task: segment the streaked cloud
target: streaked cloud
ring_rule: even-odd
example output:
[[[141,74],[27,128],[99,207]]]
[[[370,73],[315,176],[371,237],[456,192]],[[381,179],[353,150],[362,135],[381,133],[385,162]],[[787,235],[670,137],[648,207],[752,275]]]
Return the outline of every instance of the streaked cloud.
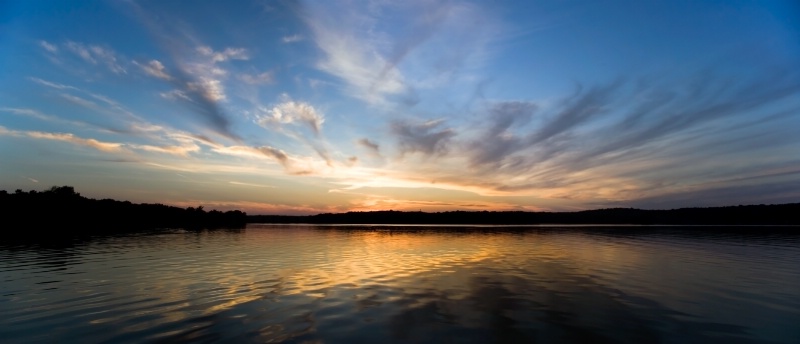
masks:
[[[30,80],[40,84],[46,86],[57,89],[66,90],[79,90],[76,87],[52,82],[38,78],[33,77],[29,77]]]
[[[20,108],[0,108],[0,111],[4,112],[8,112],[17,115],[26,116],[47,122],[65,124],[77,127],[93,127],[93,126],[85,122],[61,118],[59,117],[43,113],[40,111],[34,109]]]
[[[98,63],[97,62],[92,55],[91,51],[83,44],[69,41],[65,43],[66,48],[87,62],[94,64]]]
[[[729,3],[642,5],[648,25],[608,27],[609,22],[635,23],[642,17],[612,3],[581,12],[568,2],[544,6],[512,2],[435,1],[413,0],[401,2],[273,2],[269,11],[213,2],[192,3],[191,9],[155,2],[98,3],[83,10],[106,20],[76,22],[38,5],[50,22],[19,12],[26,34],[10,31],[6,73],[1,79],[0,134],[4,142],[29,142],[1,152],[17,183],[22,175],[57,183],[57,169],[34,170],[28,162],[44,146],[55,161],[75,158],[75,165],[124,164],[167,186],[176,172],[186,176],[179,181],[231,193],[213,202],[278,212],[311,212],[359,209],[431,209],[557,210],[620,206],[718,205],[725,202],[790,200],[797,194],[800,111],[800,88],[794,27],[774,5],[756,5],[760,10],[744,14]],[[244,203],[227,202],[259,187]],[[202,200],[195,190],[175,201]],[[675,18],[680,18],[682,30],[674,30]],[[257,185],[277,187],[268,193]]]
[[[329,86],[333,84],[330,82],[318,79],[313,78],[309,78],[308,81],[308,85],[313,89],[317,89],[324,86]]]
[[[122,115],[128,119],[138,121],[143,121],[140,117],[124,107],[118,102],[106,96],[99,93],[93,92],[70,85],[61,84],[33,77],[29,77],[30,80],[42,85],[55,89],[65,91],[59,94],[60,97],[72,103],[97,112],[113,116]],[[74,95],[77,93],[99,101],[99,103]]]
[[[358,140],[357,139],[357,144],[365,148],[372,154],[377,155],[375,156],[380,156],[380,145],[366,138],[362,138]]]
[[[501,36],[499,28],[488,14],[478,6],[465,2],[441,2],[411,1],[400,4],[382,3],[351,3],[346,5],[312,2],[305,3],[305,19],[313,34],[314,41],[325,57],[317,63],[318,68],[344,81],[346,94],[373,105],[384,105],[388,102],[413,106],[420,101],[417,89],[427,89],[460,79],[459,73],[470,71],[482,64],[488,54],[485,48],[494,37]],[[399,22],[407,29],[399,31],[393,26]],[[440,49],[442,44],[449,45],[451,49]]]
[[[117,54],[113,50],[97,45],[88,45],[83,43],[71,41],[64,42],[64,47],[88,63],[96,65],[97,64],[104,64],[113,72],[117,74],[125,74],[127,71],[118,60]]]
[[[187,90],[199,94],[205,99],[211,102],[219,102],[227,99],[221,80],[210,78],[201,78],[197,81],[193,81],[186,84]]]
[[[156,60],[151,60],[145,64],[140,64],[134,61],[134,63],[138,66],[147,74],[153,77],[168,81],[173,78],[166,72],[166,68],[164,66],[160,61]]]
[[[105,152],[119,152],[123,151],[123,144],[120,143],[100,141],[95,139],[78,137],[70,133],[58,133],[35,131],[22,131],[10,130],[4,127],[0,126],[0,135],[7,135],[21,137],[28,137],[36,139],[41,139],[59,141],[71,143],[77,145],[93,148]]]
[[[113,153],[126,151],[130,152],[131,149],[182,156],[188,156],[188,154],[200,151],[200,147],[194,143],[192,139],[181,139],[182,135],[168,134],[172,140],[177,140],[181,145],[167,145],[163,146],[149,145],[144,145],[132,143],[111,142],[77,136],[71,133],[60,133],[36,131],[18,130],[10,130],[0,126],[0,135],[5,135],[66,142],[81,146],[93,148],[105,152]]]
[[[309,127],[315,135],[319,135],[322,125],[325,121],[324,116],[309,103],[294,101],[286,95],[282,95],[280,103],[270,108],[265,108],[261,110],[263,114],[257,117],[257,122],[261,125],[268,128],[278,124],[285,124],[300,123]]]
[[[421,153],[425,155],[436,155],[446,153],[450,139],[457,134],[450,128],[440,129],[439,127],[445,121],[441,120],[433,120],[424,122],[415,122],[397,121],[391,124],[391,131],[398,141],[398,147],[401,154],[416,153]]]
[[[220,51],[214,51],[211,47],[207,46],[200,46],[195,49],[201,55],[209,58],[212,63],[223,62],[229,60],[245,60],[249,59],[249,56],[247,50],[243,48],[236,48],[228,47]]]
[[[293,43],[302,41],[305,39],[302,35],[298,34],[293,34],[295,35],[291,35],[282,37],[281,41],[284,43]]]
[[[178,69],[169,75],[168,81],[176,88],[172,90],[159,93],[163,98],[182,102],[197,115],[218,134],[237,141],[242,138],[231,130],[231,120],[219,104],[228,101],[225,84],[230,74],[223,64],[231,60],[249,60],[249,52],[243,48],[228,47],[218,52],[207,45],[200,45],[191,50],[181,51],[180,55],[174,61]]]
[[[110,49],[101,47],[96,45],[90,47],[93,54],[97,59],[105,64],[109,69],[115,73],[122,74],[127,73],[126,69],[118,63],[116,53]]]
[[[200,147],[196,144],[188,143],[188,144],[177,146],[165,146],[143,145],[131,144],[130,147],[135,149],[153,152],[176,155],[181,156],[187,156],[191,153],[198,152],[200,151]]]
[[[282,166],[285,172],[291,175],[316,175],[326,171],[330,171],[330,166],[328,166],[322,161],[308,157],[303,157],[291,155],[280,149],[270,146],[225,146],[219,145],[212,148],[212,151],[219,154],[249,158],[260,159],[268,159],[277,163]]]
[[[94,102],[81,97],[80,97],[65,93],[59,95],[66,100],[72,103],[83,107],[95,109],[98,108],[98,104]]]
[[[229,184],[237,185],[242,186],[254,187],[265,188],[275,188],[275,186],[269,185],[257,184],[253,183],[249,183],[234,181],[229,181]]]
[[[469,144],[467,153],[470,157],[471,165],[476,166],[492,163],[496,163],[522,148],[523,141],[519,136],[520,129],[529,123],[537,107],[533,102],[508,101],[495,103],[489,109],[484,131]]]
[[[239,79],[244,82],[248,84],[255,85],[273,83],[274,79],[272,72],[264,72],[257,74],[239,74]]]
[[[586,87],[556,102],[542,106],[532,102],[507,101],[490,104],[477,126],[458,128],[466,137],[456,140],[452,130],[434,130],[441,122],[416,124],[394,123],[391,132],[398,137],[400,150],[433,154],[441,139],[448,144],[444,158],[454,160],[448,163],[439,158],[428,170],[424,161],[415,169],[431,174],[429,178],[465,187],[478,186],[477,192],[484,194],[500,193],[542,195],[549,197],[594,202],[598,205],[629,201],[636,205],[636,199],[652,197],[677,190],[677,183],[703,184],[742,173],[730,167],[737,156],[749,156],[752,152],[770,147],[777,149],[792,140],[789,131],[774,131],[772,135],[751,137],[743,128],[768,127],[772,121],[789,121],[799,108],[786,101],[800,93],[800,85],[792,72],[749,81],[733,82],[719,75],[704,74],[703,83],[695,89],[681,90],[679,81],[665,80],[661,83],[633,84],[617,82],[594,87]],[[442,165],[463,163],[462,157],[467,157],[470,168],[465,170],[446,170]],[[746,144],[756,138],[759,144]],[[765,165],[753,166],[758,171]],[[789,107],[775,107],[779,103]],[[695,188],[694,194],[703,193]]]
[[[164,99],[176,100],[180,99],[191,102],[192,100],[187,94],[185,91],[176,89],[177,90],[172,90],[167,92],[163,92],[159,93],[161,97],[166,98]]]
[[[309,6],[309,12],[308,24],[313,31],[315,44],[325,53],[325,58],[317,64],[320,69],[345,81],[347,85],[347,92],[352,96],[373,104],[382,103],[388,95],[400,94],[407,91],[407,87],[399,70],[395,69],[384,70],[388,62],[371,42],[377,38],[364,37],[362,32],[370,32],[372,24],[372,19],[364,17],[363,13],[351,13],[347,14],[324,6]],[[336,13],[342,17],[335,17]]]
[[[42,40],[38,42],[42,48],[51,53],[57,53],[59,49],[58,48],[57,46],[46,41]]]

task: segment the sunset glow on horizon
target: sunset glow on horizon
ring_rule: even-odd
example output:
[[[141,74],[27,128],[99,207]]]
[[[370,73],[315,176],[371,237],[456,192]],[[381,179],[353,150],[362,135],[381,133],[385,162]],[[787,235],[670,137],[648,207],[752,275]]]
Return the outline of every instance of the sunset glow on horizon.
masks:
[[[664,208],[800,202],[800,5],[793,1],[622,2],[562,1],[522,2],[462,1],[195,1],[110,0],[87,2],[5,1],[0,10],[0,190],[43,190],[55,185],[70,185],[84,196],[224,210],[240,209],[250,214],[296,214],[380,210],[502,210],[565,211],[615,207]]]

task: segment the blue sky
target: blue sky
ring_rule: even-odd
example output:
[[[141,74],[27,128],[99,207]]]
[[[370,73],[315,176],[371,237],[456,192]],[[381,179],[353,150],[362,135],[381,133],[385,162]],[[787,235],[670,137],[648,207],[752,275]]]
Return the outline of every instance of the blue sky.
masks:
[[[85,196],[222,209],[241,209],[254,214],[296,214],[358,210],[569,210],[614,207],[668,208],[800,201],[800,7],[794,1],[544,1],[526,2],[504,1],[299,1],[2,1],[0,9],[0,189],[42,190],[54,185],[72,185]]]

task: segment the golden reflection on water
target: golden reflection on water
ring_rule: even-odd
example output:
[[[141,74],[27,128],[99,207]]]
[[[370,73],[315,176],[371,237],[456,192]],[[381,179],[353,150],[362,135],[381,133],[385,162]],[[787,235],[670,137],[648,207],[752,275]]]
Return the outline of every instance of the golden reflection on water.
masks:
[[[567,238],[539,233],[493,235],[489,233],[428,232],[401,230],[364,230],[349,232],[345,235],[335,228],[312,230],[313,236],[294,236],[295,240],[284,241],[282,251],[306,254],[307,264],[296,265],[288,270],[279,270],[280,276],[291,283],[290,287],[281,291],[286,294],[302,293],[314,297],[325,297],[327,288],[338,286],[362,287],[372,284],[415,289],[426,287],[425,283],[435,277],[436,288],[464,289],[474,275],[463,272],[464,268],[485,265],[498,270],[517,270],[529,275],[531,267],[548,262],[558,262],[560,266],[585,272],[600,269],[606,272],[611,269],[635,265],[640,254],[630,246],[618,245],[593,246],[591,238],[571,237]],[[285,237],[285,233],[275,232],[268,228],[258,228],[247,233],[250,250],[274,249],[276,237]],[[319,236],[325,237],[326,245],[318,247],[308,240],[319,240]],[[562,274],[557,270],[540,269],[537,274]],[[554,276],[541,275],[541,279],[558,278]],[[295,231],[308,231],[301,227]]]
[[[57,260],[69,263],[69,284],[49,283],[55,278],[49,273],[6,277],[7,282],[0,287],[5,293],[24,292],[31,294],[6,303],[8,316],[0,324],[37,320],[31,308],[48,315],[36,324],[50,329],[52,337],[71,328],[63,323],[66,319],[90,328],[72,335],[92,341],[158,340],[193,341],[208,336],[254,335],[245,341],[320,340],[322,334],[345,341],[353,330],[374,339],[390,337],[412,342],[453,329],[490,329],[517,334],[516,341],[531,333],[568,333],[576,328],[593,335],[609,328],[631,326],[636,336],[618,338],[619,333],[605,333],[609,339],[653,339],[661,323],[685,326],[673,314],[690,314],[726,323],[731,334],[757,322],[768,333],[785,333],[800,305],[786,301],[785,295],[797,295],[792,287],[800,283],[796,267],[779,256],[800,257],[796,249],[755,248],[760,254],[743,257],[736,245],[682,238],[629,235],[624,230],[609,232],[496,228],[376,227],[253,225],[246,230],[182,232],[135,237],[114,237],[94,242]],[[741,308],[759,308],[758,318],[743,318]],[[743,289],[736,283],[751,283]]]

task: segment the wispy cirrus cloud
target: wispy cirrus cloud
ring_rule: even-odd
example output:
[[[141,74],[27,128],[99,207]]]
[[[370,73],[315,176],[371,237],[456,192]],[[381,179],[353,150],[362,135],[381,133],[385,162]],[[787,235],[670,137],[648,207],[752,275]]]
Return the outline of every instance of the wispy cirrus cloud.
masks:
[[[725,183],[714,183],[675,190],[666,190],[640,198],[617,203],[612,205],[622,204],[636,207],[654,209],[684,208],[688,203],[697,206],[716,206],[731,205],[766,204],[795,203],[800,196],[800,184],[797,180],[800,171],[793,171],[793,178],[771,179],[766,177],[757,179],[754,183],[731,182]]]
[[[67,41],[62,45],[68,50],[86,62],[95,65],[100,64],[104,64],[108,69],[117,74],[126,74],[127,70],[118,59],[118,54],[110,48],[94,45],[71,41]],[[45,46],[45,49],[51,52],[55,52],[55,51],[48,49]]]
[[[238,79],[248,84],[254,85],[265,84],[273,83],[274,81],[273,73],[269,72],[262,72],[264,73],[252,74],[247,74],[243,73],[238,75]]]
[[[704,74],[704,83],[692,89],[684,89],[687,80],[681,75],[655,82],[612,82],[590,87],[578,87],[575,92],[555,101],[489,101],[476,119],[451,128],[445,126],[446,119],[431,121],[392,121],[388,128],[400,156],[379,169],[340,166],[331,176],[342,187],[334,190],[352,190],[371,187],[430,188],[467,191],[486,196],[514,196],[537,197],[550,204],[566,204],[551,209],[584,209],[588,207],[628,206],[664,207],[691,204],[692,197],[705,198],[708,206],[779,197],[788,201],[797,195],[796,190],[775,191],[796,178],[800,159],[786,160],[800,145],[794,131],[799,111],[796,102],[800,89],[796,72],[784,70],[762,78],[734,80],[715,74]],[[382,150],[386,143],[363,138],[354,142],[369,152]],[[404,156],[411,154],[422,158],[410,165]],[[746,187],[746,192],[735,191],[739,187]]]
[[[99,109],[99,106],[94,102],[81,97],[66,93],[62,93],[60,96],[71,103],[87,108],[94,109]]]
[[[186,91],[197,94],[204,99],[215,103],[223,101],[227,99],[222,81],[218,79],[210,78],[200,78],[199,80],[186,83]]]
[[[90,139],[78,137],[70,133],[51,133],[35,131],[24,132],[28,137],[62,141],[72,143],[78,145],[90,147],[99,150],[107,152],[119,152],[123,150],[121,143],[99,141],[95,139]]]
[[[94,64],[98,62],[92,55],[90,51],[84,44],[70,41],[64,43],[65,47],[70,51],[85,61]]]
[[[79,137],[70,133],[57,133],[37,131],[26,131],[10,130],[0,125],[0,135],[4,135],[20,137],[27,137],[37,139],[41,139],[59,141],[92,148],[106,152],[122,152],[124,149],[122,143],[100,141],[95,139]]]
[[[533,102],[510,101],[493,104],[489,110],[486,129],[473,141],[467,144],[469,148],[470,162],[473,167],[495,162],[522,148],[523,140],[515,131],[529,123],[537,107]]]
[[[114,158],[107,161],[126,161],[157,164],[169,161],[178,166],[201,152],[218,160],[216,164],[223,165],[230,155],[215,155],[214,147],[221,147],[219,151],[227,152],[230,146],[212,145],[206,141],[182,140],[169,134],[174,131],[167,128],[157,128],[145,122],[131,122],[132,116],[117,116],[122,114],[134,115],[119,103],[94,91],[37,78],[30,78],[36,83],[56,91],[57,96],[85,109],[112,115],[106,117],[111,121],[131,125],[130,130],[115,132],[110,136],[103,134],[103,138],[87,136],[85,132],[79,133],[11,130],[0,126],[0,133],[32,139],[60,142],[113,154]],[[180,91],[183,99],[189,98],[193,103],[203,105],[202,100],[217,103],[225,100],[224,81],[229,75],[240,75],[228,72],[224,63],[231,60],[248,58],[244,50],[227,48],[220,51],[197,49],[197,60],[187,57],[184,67],[169,62],[169,70],[158,60],[153,59],[148,62],[133,62],[146,75],[182,86],[175,91]],[[77,42],[70,41],[63,46],[52,44],[53,50],[42,44],[42,49],[51,54],[62,54],[69,62],[85,63],[102,67],[118,65],[124,69],[120,56],[114,54],[112,50]],[[262,159],[275,161],[289,174],[313,174],[327,167],[317,159],[295,155],[278,148],[269,146],[258,146],[251,149]],[[318,133],[325,118],[309,105],[311,112],[304,110],[302,102],[296,102],[294,106],[282,107],[297,118],[294,123],[309,127]],[[56,118],[31,109],[26,110],[14,109],[14,113],[48,121],[56,121]],[[244,82],[267,83],[271,77],[269,73],[252,74],[250,79],[245,78]],[[123,158],[116,158],[120,153],[125,153]],[[170,155],[166,159],[158,155]],[[95,81],[85,80],[89,84]]]
[[[103,63],[113,72],[119,74],[124,74],[128,72],[118,61],[117,54],[113,50],[95,45],[92,45],[90,48],[93,54],[97,59]]]
[[[257,122],[262,126],[268,128],[273,127],[276,125],[298,123],[303,124],[310,128],[315,135],[319,135],[322,125],[326,121],[322,113],[321,113],[310,104],[305,102],[294,101],[287,94],[281,95],[281,102],[270,108],[261,108],[262,115],[257,116]]]
[[[133,63],[141,68],[146,74],[156,78],[168,81],[172,80],[172,76],[168,74],[164,65],[160,61],[156,60],[151,60],[145,64],[141,64],[135,61]]]
[[[280,40],[284,43],[294,43],[302,41],[306,38],[305,37],[299,34],[293,34],[295,35],[283,36]]]
[[[329,57],[319,64],[319,68],[344,80],[347,84],[347,92],[352,96],[373,104],[383,103],[387,96],[399,94],[407,91],[407,87],[400,72],[396,70],[388,70],[379,81],[378,77],[385,64],[385,60],[378,56],[365,45],[343,35],[336,35],[325,28],[318,28],[316,36],[317,43]]]
[[[0,108],[1,111],[27,116],[50,122],[69,124],[75,127],[93,129],[101,129],[105,134],[128,135],[148,140],[149,143],[132,142],[120,143],[121,147],[135,151],[156,153],[187,157],[202,150],[200,145],[213,146],[218,144],[206,137],[150,123],[126,109],[118,102],[106,96],[85,90],[71,85],[61,84],[37,78],[28,78],[32,81],[56,90],[80,94],[88,96],[91,100],[68,93],[58,93],[60,97],[82,107],[107,115],[117,123],[112,126],[65,119],[43,113],[34,109]]]
[[[381,157],[380,149],[380,145],[378,143],[374,142],[373,141],[366,138],[361,138],[356,141],[357,144],[362,147],[366,148],[370,154],[376,157]]]
[[[57,53],[59,50],[57,46],[56,45],[46,41],[42,40],[40,42],[39,40],[39,45],[44,49],[50,53]]]
[[[199,46],[195,49],[199,54],[208,58],[211,63],[215,63],[222,62],[229,60],[247,60],[250,58],[247,50],[243,48],[238,48],[228,47],[220,51],[214,51],[211,47],[207,46]]]
[[[162,92],[158,94],[163,98],[171,100],[177,100],[182,99],[182,100],[191,102],[192,100],[186,92],[182,90],[176,89],[165,92]]]
[[[326,165],[324,161],[320,161],[309,157],[303,157],[292,155],[278,148],[270,146],[243,146],[239,145],[233,146],[228,146],[218,145],[212,148],[213,152],[224,155],[258,159],[268,159],[277,163],[282,166],[285,172],[292,175],[315,175],[332,170],[330,166]]]
[[[37,110],[28,108],[14,108],[2,107],[0,111],[4,112],[8,112],[17,115],[26,116],[47,122],[64,124],[71,125],[77,127],[87,128],[91,128],[95,127],[95,126],[85,122],[67,119],[47,114]]]
[[[446,153],[450,139],[456,135],[455,131],[449,128],[443,129],[438,128],[445,121],[441,120],[434,120],[418,123],[402,121],[396,121],[391,124],[391,132],[397,140],[399,149],[402,154],[417,153],[421,153],[425,155],[436,155]]]
[[[129,144],[130,147],[134,149],[165,154],[175,155],[180,156],[186,157],[191,153],[200,152],[200,146],[191,142],[185,142],[181,145],[170,145],[160,146],[145,144]]]
[[[154,60],[143,67],[148,75],[170,82],[176,89],[159,93],[163,98],[182,102],[190,108],[218,133],[230,139],[240,140],[239,136],[231,131],[229,117],[219,105],[228,100],[225,85],[229,72],[220,64],[230,60],[249,60],[249,54],[246,49],[229,47],[217,52],[204,44],[192,50],[184,51],[183,56],[175,61],[178,68],[173,73],[167,74],[160,61]],[[261,81],[257,76],[252,81]]]
[[[312,33],[313,40],[325,56],[316,64],[319,69],[337,77],[345,83],[345,93],[373,105],[392,103],[413,105],[419,102],[418,88],[428,88],[442,86],[458,78],[458,73],[474,68],[482,63],[488,53],[486,47],[493,38],[499,35],[498,25],[494,24],[486,11],[475,5],[464,2],[439,2],[411,1],[400,4],[384,3],[360,3],[334,4],[314,2],[304,2],[304,18]],[[450,49],[439,49],[443,44],[454,48]],[[396,30],[396,25],[402,25],[406,30]]]
[[[164,127],[145,124],[132,126],[128,132],[146,139],[148,143],[132,142],[113,142],[78,136],[73,133],[15,130],[0,126],[0,135],[18,137],[65,142],[75,145],[92,148],[107,153],[126,153],[126,160],[145,162],[155,157],[149,153],[164,154],[188,159],[191,155],[202,153],[216,153],[220,157],[242,157],[256,160],[271,160],[282,166],[286,173],[292,175],[301,175],[318,174],[331,168],[323,161],[309,157],[296,156],[271,146],[227,146],[216,142],[208,138]],[[7,109],[0,110],[48,119],[52,119],[32,110]],[[172,167],[180,169],[180,163]],[[161,166],[172,166],[155,163],[151,163]]]
[[[59,96],[72,103],[100,113],[108,114],[115,116],[122,115],[129,120],[137,122],[144,122],[144,120],[123,106],[118,102],[104,95],[70,85],[57,83],[33,77],[29,77],[30,80],[41,85],[58,90],[63,91]],[[96,102],[74,94],[81,94],[97,101]]]
[[[198,152],[201,148],[191,140],[177,138],[178,145],[168,145],[159,146],[151,144],[143,144],[103,141],[92,138],[81,137],[71,133],[34,131],[16,130],[10,130],[4,127],[0,127],[0,135],[4,135],[65,142],[80,146],[92,148],[101,151],[109,153],[132,153],[132,150],[161,153],[186,157],[190,153]],[[176,135],[171,135],[170,141],[176,141]]]
[[[177,14],[159,10],[158,6],[146,6],[137,2],[126,2],[130,9],[145,28],[149,30],[154,41],[166,54],[165,58],[159,58],[159,62],[172,68],[169,74],[171,78],[168,82],[173,86],[174,90],[159,93],[163,98],[173,100],[185,105],[202,124],[216,134],[234,141],[241,142],[242,138],[232,130],[232,119],[221,105],[228,101],[225,82],[229,76],[226,63],[232,60],[248,60],[251,52],[245,48],[227,46],[218,50],[203,42],[190,32]]]
[[[799,108],[791,103],[800,93],[800,84],[795,71],[783,70],[760,78],[733,80],[717,74],[702,74],[701,83],[690,83],[680,76],[655,82],[613,82],[592,87],[579,87],[576,92],[558,101],[541,104],[531,101],[495,101],[489,103],[478,122],[449,130],[439,129],[440,122],[424,123],[394,123],[389,126],[401,151],[429,154],[441,152],[435,161],[420,161],[414,170],[399,174],[403,178],[416,178],[423,172],[431,180],[488,195],[535,195],[552,199],[568,199],[595,207],[624,204],[652,204],[640,200],[653,199],[676,192],[686,185],[693,185],[686,195],[722,192],[717,182],[753,173],[765,186],[773,175],[758,173],[780,161],[785,161],[785,154],[800,146],[800,142],[788,127],[795,122]],[[746,171],[737,161],[749,161]],[[440,142],[446,143],[447,150],[438,150]],[[696,85],[690,89],[682,88],[686,84]],[[774,154],[761,155],[763,150]],[[447,166],[467,166],[452,169]],[[769,192],[766,186],[761,193]]]
[[[252,183],[241,182],[235,181],[230,181],[227,183],[231,184],[236,185],[253,187],[266,188],[275,188],[275,186],[271,185],[258,184]]]
[[[66,90],[79,90],[78,88],[73,86],[69,85],[62,84],[49,81],[38,78],[33,77],[29,77],[29,81],[30,80],[39,84],[50,87],[55,89]]]

